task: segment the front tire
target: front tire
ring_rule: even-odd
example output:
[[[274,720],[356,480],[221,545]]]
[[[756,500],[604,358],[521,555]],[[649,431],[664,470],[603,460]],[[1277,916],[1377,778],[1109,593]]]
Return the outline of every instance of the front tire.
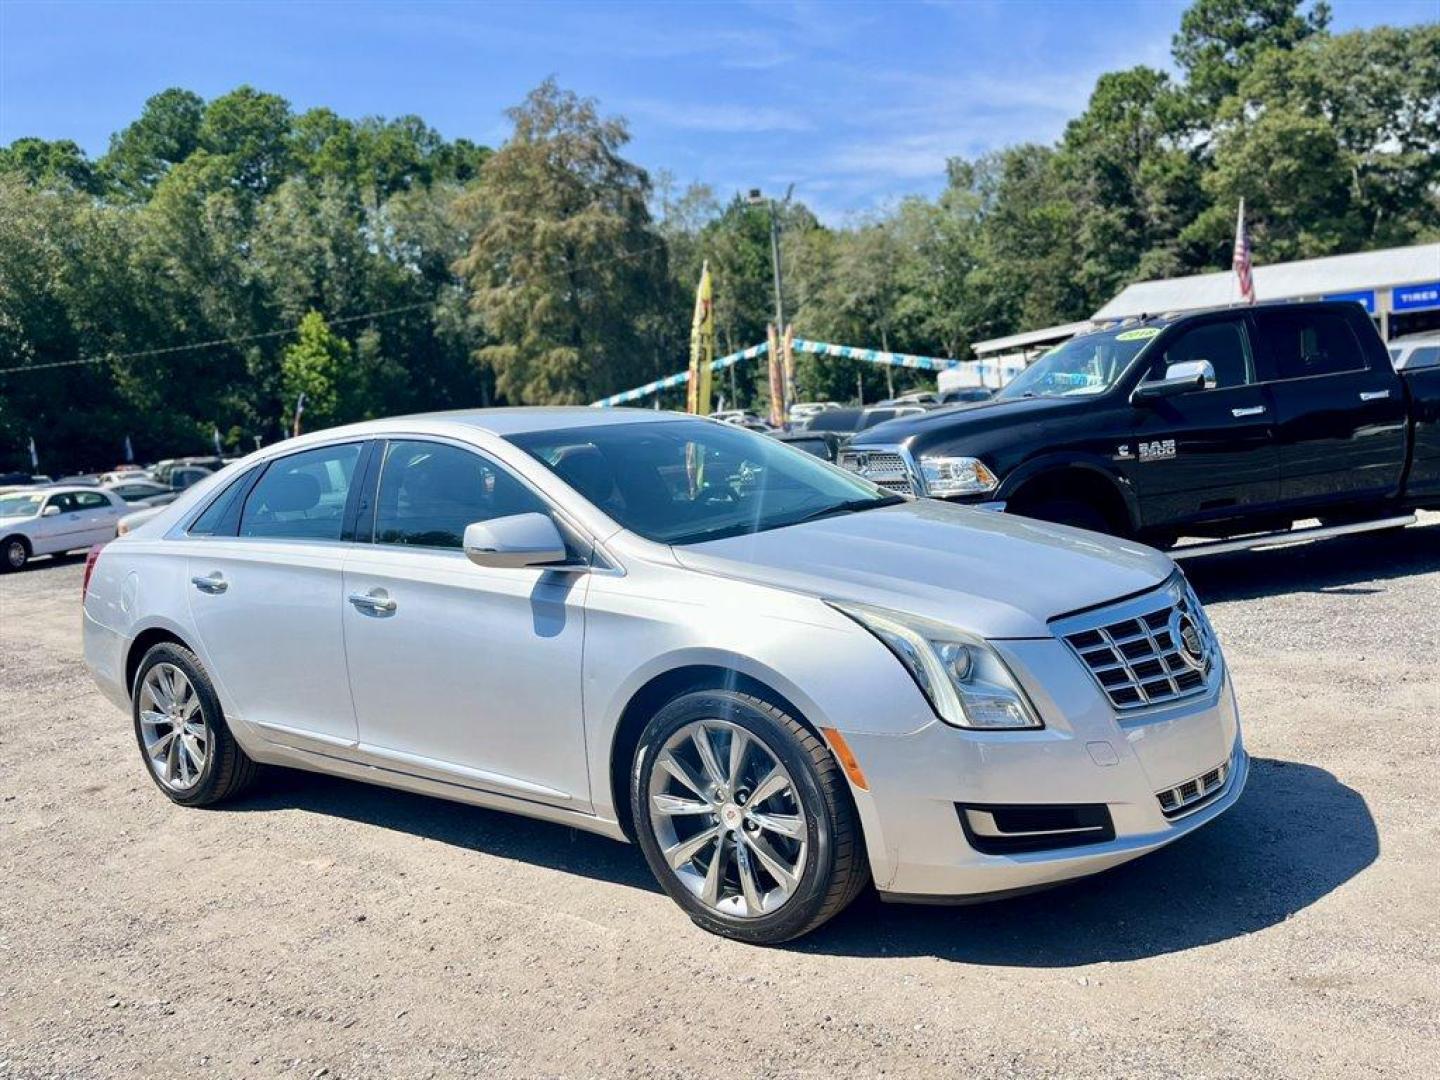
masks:
[[[247,756],[229,731],[208,673],[192,651],[165,641],[148,650],[137,669],[132,694],[132,712],[137,742],[151,778],[166,796],[179,805],[190,807],[210,806],[236,796],[253,781],[259,767]]]
[[[631,802],[638,842],[657,880],[698,926],[717,934],[757,944],[776,944],[804,935],[843,910],[868,881],[868,865],[855,809],[839,766],[823,742],[786,711],[756,696],[728,690],[703,690],[684,694],[663,707],[648,723],[640,739],[632,771]]]
[[[31,550],[29,544],[24,537],[15,536],[6,539],[0,552],[0,572],[13,572],[23,569],[31,556]]]

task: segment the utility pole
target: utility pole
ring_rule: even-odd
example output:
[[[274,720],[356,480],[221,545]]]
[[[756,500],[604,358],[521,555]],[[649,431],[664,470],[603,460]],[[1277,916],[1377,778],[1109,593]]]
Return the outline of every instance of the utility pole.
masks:
[[[776,200],[766,199],[759,188],[752,188],[749,193],[748,200],[751,205],[768,204],[770,215],[770,233],[776,326],[782,335],[786,327],[783,304],[782,274],[780,254],[780,232]],[[784,200],[779,204],[780,208],[788,205],[793,194],[794,183],[788,186]]]

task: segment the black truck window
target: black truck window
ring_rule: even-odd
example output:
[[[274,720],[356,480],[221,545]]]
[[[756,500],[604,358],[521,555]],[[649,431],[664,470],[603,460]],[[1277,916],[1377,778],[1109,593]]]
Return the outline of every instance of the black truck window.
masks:
[[[1338,312],[1311,309],[1294,311],[1274,310],[1256,312],[1255,316],[1270,365],[1269,378],[1281,380],[1362,370],[1365,366],[1364,354],[1346,318]]]
[[[1150,373],[1152,379],[1163,379],[1168,365],[1197,360],[1209,361],[1215,372],[1217,389],[1244,385],[1251,381],[1242,328],[1238,323],[1226,321],[1205,324],[1183,332],[1156,362]]]

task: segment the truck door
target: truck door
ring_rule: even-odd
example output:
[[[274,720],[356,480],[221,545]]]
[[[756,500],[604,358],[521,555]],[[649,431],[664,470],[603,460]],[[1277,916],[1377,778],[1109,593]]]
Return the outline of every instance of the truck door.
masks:
[[[1322,503],[1378,500],[1398,494],[1406,458],[1406,402],[1402,383],[1376,338],[1373,350],[1358,337],[1357,329],[1373,335],[1369,327],[1357,327],[1339,307],[1308,307],[1259,309],[1254,315],[1260,338],[1259,361],[1262,378],[1271,390],[1275,408],[1275,433],[1280,457],[1281,497],[1285,503]]]
[[[1119,466],[1136,488],[1145,524],[1153,526],[1228,517],[1245,509],[1275,502],[1279,494],[1279,462],[1272,431],[1273,418],[1267,389],[1257,385],[1245,318],[1231,315],[1187,323],[1150,363],[1144,379],[1162,379],[1170,365],[1188,361],[1207,361],[1215,371],[1215,386],[1134,405],[1133,438],[1120,442],[1116,450]]]

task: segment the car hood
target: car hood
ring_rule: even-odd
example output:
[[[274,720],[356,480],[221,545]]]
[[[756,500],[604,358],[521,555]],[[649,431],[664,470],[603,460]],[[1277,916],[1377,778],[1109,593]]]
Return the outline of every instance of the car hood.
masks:
[[[929,500],[918,500],[784,528],[674,548],[675,558],[686,568],[832,599],[857,601],[933,619],[990,638],[1050,637],[1047,622],[1057,616],[1144,591],[1163,583],[1175,570],[1169,557],[1133,542],[1014,516]]]

